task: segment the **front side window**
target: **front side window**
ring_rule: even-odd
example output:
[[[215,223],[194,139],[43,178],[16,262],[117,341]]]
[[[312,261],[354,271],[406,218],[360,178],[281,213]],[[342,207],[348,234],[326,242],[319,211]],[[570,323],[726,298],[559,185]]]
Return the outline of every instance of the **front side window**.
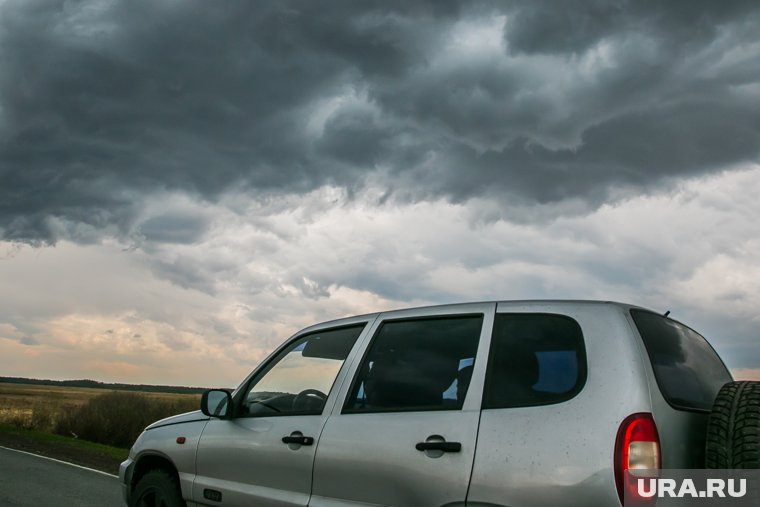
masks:
[[[359,370],[344,408],[344,413],[436,410],[460,410],[469,385],[483,321],[483,315],[465,316],[428,318],[384,322],[376,334]]]
[[[252,381],[243,398],[240,410],[242,416],[312,415],[321,414],[330,391],[340,369],[364,327],[363,325],[320,331],[306,335],[294,341],[286,348],[258,375]]]
[[[569,317],[551,314],[496,314],[485,384],[483,408],[508,408],[554,404],[570,399],[580,391],[586,380],[586,357],[582,332],[577,322]]]

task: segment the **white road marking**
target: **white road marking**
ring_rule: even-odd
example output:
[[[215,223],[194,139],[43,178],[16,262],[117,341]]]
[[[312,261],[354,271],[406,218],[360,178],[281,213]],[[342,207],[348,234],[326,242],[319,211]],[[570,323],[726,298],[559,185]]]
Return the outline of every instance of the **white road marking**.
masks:
[[[25,451],[0,446],[0,449],[11,451],[28,455],[68,465],[82,469],[101,474],[109,477],[118,478],[118,476],[101,471],[65,461],[60,460],[46,456],[41,455]]]

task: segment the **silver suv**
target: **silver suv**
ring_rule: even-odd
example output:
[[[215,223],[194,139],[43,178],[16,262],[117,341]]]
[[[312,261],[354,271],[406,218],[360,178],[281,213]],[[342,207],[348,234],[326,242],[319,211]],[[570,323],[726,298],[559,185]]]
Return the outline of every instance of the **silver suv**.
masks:
[[[203,395],[200,411],[164,419],[149,426],[136,441],[119,473],[128,505],[297,506],[483,506],[544,507],[548,505],[621,506],[627,469],[704,468],[707,425],[716,395],[732,376],[703,336],[662,314],[629,305],[607,302],[551,301],[515,301],[462,304],[410,309],[358,316],[319,324],[300,331],[276,350],[232,392],[211,389]],[[725,435],[713,438],[713,459],[726,462],[720,453]]]

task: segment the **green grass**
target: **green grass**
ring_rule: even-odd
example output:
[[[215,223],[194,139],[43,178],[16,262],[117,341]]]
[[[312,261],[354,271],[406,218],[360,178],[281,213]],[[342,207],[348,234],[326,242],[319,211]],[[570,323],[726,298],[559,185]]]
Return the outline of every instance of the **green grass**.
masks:
[[[84,452],[105,455],[115,459],[123,461],[128,457],[128,449],[124,449],[74,438],[62,436],[44,432],[19,428],[11,424],[4,423],[0,423],[0,433],[10,437],[18,437],[46,446],[50,446],[63,447]]]

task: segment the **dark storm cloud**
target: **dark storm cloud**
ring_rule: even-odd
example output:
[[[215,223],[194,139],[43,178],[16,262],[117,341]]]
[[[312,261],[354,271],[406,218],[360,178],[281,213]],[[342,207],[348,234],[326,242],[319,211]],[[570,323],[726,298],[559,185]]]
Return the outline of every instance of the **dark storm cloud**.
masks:
[[[537,0],[528,2],[516,2],[505,38],[513,50],[531,53],[559,53],[584,51],[601,39],[630,31],[640,31],[669,44],[660,46],[663,52],[680,51],[693,45],[699,47],[715,38],[718,32],[748,14],[755,14],[755,3],[747,0],[720,2],[709,0],[671,0],[666,4],[659,0],[567,0],[562,2],[561,9],[553,0]]]
[[[206,221],[201,217],[193,216],[186,214],[165,214],[149,218],[140,225],[139,229],[144,238],[150,242],[192,244],[201,238],[206,227]]]
[[[203,222],[161,218],[137,225],[141,200],[155,192],[178,191],[212,201],[230,189],[259,193],[304,192],[328,183],[357,191],[370,180],[398,199],[444,198],[459,200],[486,194],[517,203],[553,203],[576,197],[594,206],[607,199],[611,186],[650,187],[672,177],[700,174],[759,158],[760,114],[758,107],[760,9],[752,2],[465,2],[232,2],[53,2],[13,0],[0,4],[0,238],[51,243],[62,236],[86,243],[103,231],[113,234],[141,234],[148,240],[187,243],[203,235]],[[496,27],[496,50],[483,42]]]

